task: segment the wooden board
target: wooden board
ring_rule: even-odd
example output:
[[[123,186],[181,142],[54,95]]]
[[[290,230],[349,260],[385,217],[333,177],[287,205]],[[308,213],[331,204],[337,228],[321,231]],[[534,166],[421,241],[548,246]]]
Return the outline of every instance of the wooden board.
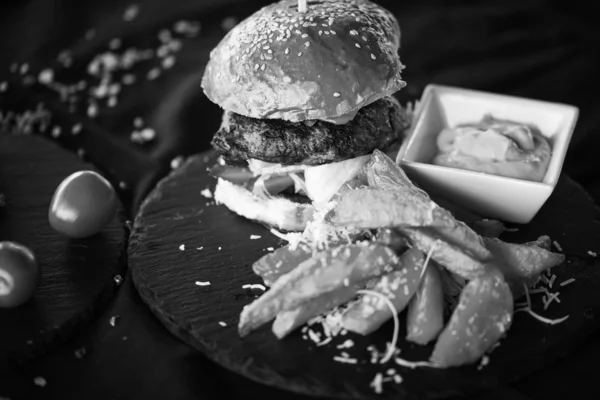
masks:
[[[84,163],[75,155],[66,151],[48,140],[34,136],[0,135],[0,193],[4,194],[6,201],[5,207],[0,208],[0,239],[19,242],[31,248],[36,254],[42,273],[40,285],[33,299],[23,306],[13,309],[0,309],[0,370],[10,368],[44,354],[82,330],[111,299],[118,285],[114,277],[125,272],[126,233],[123,212],[119,212],[100,234],[82,240],[71,240],[55,232],[48,223],[48,208],[55,189],[62,180],[72,173],[84,169],[94,169],[91,165]]]
[[[214,163],[214,154],[206,153],[193,158],[161,182],[144,203],[136,220],[130,241],[129,262],[136,287],[152,311],[173,334],[223,366],[258,382],[305,394],[343,398],[379,398],[369,385],[377,373],[393,368],[403,376],[402,384],[385,383],[383,397],[399,399],[448,397],[511,382],[543,368],[570,353],[597,328],[600,302],[600,262],[587,253],[600,247],[599,212],[582,188],[565,176],[561,178],[555,192],[531,224],[503,238],[508,241],[525,242],[545,233],[557,241],[567,256],[567,262],[553,271],[557,276],[552,290],[557,290],[560,282],[572,277],[577,281],[560,289],[560,304],[555,304],[546,312],[539,310],[541,295],[534,295],[537,311],[550,318],[571,315],[563,324],[552,326],[541,323],[525,313],[517,313],[508,337],[491,353],[489,364],[481,369],[475,366],[445,370],[403,368],[392,363],[384,365],[372,364],[367,347],[374,344],[381,352],[393,333],[391,321],[371,336],[363,337],[349,333],[320,348],[311,341],[303,339],[300,330],[281,341],[276,340],[269,325],[243,339],[238,336],[237,325],[241,309],[262,292],[241,288],[245,284],[262,282],[252,272],[250,265],[272,247],[282,246],[283,242],[261,225],[243,219],[200,194],[205,189],[214,190],[215,180],[207,175],[207,167]],[[432,349],[411,345],[400,339],[401,356],[409,361],[425,360]],[[333,361],[343,350],[358,360],[358,364],[346,364]],[[348,349],[336,348],[349,338],[355,345]],[[211,283],[205,286],[197,286],[196,281]],[[260,235],[259,239],[250,239],[250,235]]]

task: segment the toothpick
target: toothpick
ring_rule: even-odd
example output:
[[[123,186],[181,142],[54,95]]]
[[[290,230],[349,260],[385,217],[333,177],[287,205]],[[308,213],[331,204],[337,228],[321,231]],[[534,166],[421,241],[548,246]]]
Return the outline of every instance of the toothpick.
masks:
[[[298,0],[298,12],[302,13],[306,13],[307,11],[307,0]]]

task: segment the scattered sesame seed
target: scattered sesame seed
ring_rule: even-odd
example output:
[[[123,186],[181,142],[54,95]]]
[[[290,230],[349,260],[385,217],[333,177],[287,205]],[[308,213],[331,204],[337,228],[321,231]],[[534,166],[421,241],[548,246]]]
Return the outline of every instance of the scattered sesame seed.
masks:
[[[73,125],[71,132],[73,135],[77,135],[81,132],[82,128],[82,124],[80,123]]]
[[[61,128],[58,126],[54,126],[51,132],[51,136],[54,138],[58,138],[60,136],[61,132]]]
[[[46,379],[40,376],[34,378],[34,384],[37,386],[41,387],[45,387],[47,384],[47,383]]]
[[[47,84],[45,85],[52,83],[54,77],[54,73],[53,70],[49,69],[44,69],[39,73],[38,77],[38,81],[42,84]]]
[[[554,242],[553,240],[553,243],[556,249],[560,252],[564,251],[563,250],[559,243],[555,240]]]
[[[22,63],[19,69],[19,73],[22,75],[24,75],[28,72],[29,68],[29,67],[28,63]]]
[[[180,252],[181,251],[185,251],[185,244],[181,244],[179,247]]]
[[[114,50],[116,50],[120,48],[122,43],[121,39],[117,38],[113,38],[109,43],[109,49]]]
[[[154,68],[147,72],[147,79],[150,80],[154,80],[158,78],[161,74],[161,73],[160,69],[156,68]]]
[[[333,94],[334,98],[335,96],[336,98],[341,96],[342,95],[338,92],[334,92]]]
[[[128,6],[123,15],[123,20],[128,21],[128,22],[133,20],[138,16],[140,9],[139,5],[137,4],[132,4]]]
[[[212,284],[208,281],[196,281],[195,284],[197,286],[208,286]]]
[[[372,53],[371,54],[371,58],[374,60],[376,60],[376,56]]]
[[[90,29],[85,33],[84,38],[87,40],[92,40],[96,35],[96,30],[94,29]]]
[[[8,82],[4,81],[2,82],[0,82],[0,93],[2,92],[6,92],[8,88]]]
[[[222,321],[220,321],[218,322],[220,326],[225,327],[227,326],[227,323]]]
[[[77,359],[80,359],[84,357],[87,353],[86,349],[83,347],[76,350],[75,350],[74,354]]]
[[[359,43],[355,43],[355,47],[359,48],[360,50],[361,46]]]
[[[593,257],[596,257],[597,255],[598,254],[590,250],[586,253],[589,255]]]

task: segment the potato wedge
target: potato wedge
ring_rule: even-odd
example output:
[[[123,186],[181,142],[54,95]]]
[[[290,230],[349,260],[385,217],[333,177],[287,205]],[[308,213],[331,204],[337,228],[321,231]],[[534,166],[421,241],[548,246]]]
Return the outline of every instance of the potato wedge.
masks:
[[[298,204],[282,197],[262,198],[255,195],[243,187],[234,184],[219,177],[214,194],[214,198],[217,204],[224,204],[231,210],[237,214],[245,218],[261,222],[267,225],[275,227],[281,230],[292,231],[303,231],[306,227],[307,223],[312,220],[315,212],[314,206],[307,204]]]
[[[361,289],[364,285],[354,285],[346,287],[344,286],[338,289],[328,292],[301,304],[297,307],[293,309],[279,312],[276,317],[271,329],[278,339],[282,339],[294,330],[308,321],[312,318],[328,312],[341,305],[346,303],[354,298],[357,294],[357,290]]]
[[[474,278],[485,273],[488,268],[485,264],[473,258],[455,246],[435,236],[433,231],[426,229],[400,229],[401,232],[408,237],[411,243],[426,254],[432,251],[432,259],[453,273],[467,280]]]
[[[467,251],[470,255],[479,260],[486,260],[492,256],[483,243],[481,237],[470,227],[465,223],[455,218],[451,212],[435,203],[427,193],[418,187],[407,177],[402,168],[384,153],[375,149],[370,160],[364,167],[369,186],[385,191],[394,192],[400,192],[400,197],[404,199],[402,204],[408,204],[418,214],[417,218],[421,218],[421,223],[412,226],[433,226],[445,240]],[[404,221],[400,219],[394,221],[393,227],[411,224],[409,220]],[[475,217],[464,210],[461,214],[473,218]],[[377,205],[373,204],[372,207],[386,207],[386,204]]]
[[[311,299],[344,286],[349,286],[394,270],[399,264],[400,260],[393,250],[386,246],[370,242],[363,242],[355,244],[343,245],[320,252],[303,262],[294,269],[279,278],[267,292],[243,309],[238,326],[239,335],[244,336],[274,318],[281,311],[290,310]]]
[[[441,276],[437,265],[433,262],[427,266],[423,277],[415,294],[408,305],[407,320],[407,333],[406,340],[421,345],[425,345],[435,339],[444,327],[444,294],[442,288]]]
[[[457,220],[446,210],[439,207],[434,203],[418,196],[413,196],[401,189],[387,190],[368,187],[345,192],[340,195],[330,218],[334,225],[364,229],[391,228],[400,227],[405,228],[430,227],[436,230],[443,239],[470,253],[473,257],[479,260],[485,260],[491,257],[491,253],[484,245],[481,237],[464,223]]]
[[[521,244],[507,243],[495,238],[484,238],[485,243],[494,256],[493,264],[503,272],[507,279],[514,278],[528,278],[534,276],[538,276],[547,269],[554,267],[564,262],[565,256],[561,254],[555,253],[538,246],[536,242]]]
[[[454,311],[449,322],[438,338],[430,360],[436,366],[446,368],[474,363],[507,332],[511,325],[513,317],[513,298],[511,292],[500,271],[490,270],[489,272],[470,281],[462,291],[458,305]]]
[[[265,285],[269,287],[281,276],[286,274],[296,267],[302,262],[308,259],[312,256],[312,249],[308,246],[300,244],[293,251],[290,245],[286,245],[277,249],[272,252],[265,255],[255,262],[252,267],[255,274],[261,277]]]
[[[399,269],[371,280],[366,284],[366,289],[382,294],[389,299],[398,313],[404,309],[418,288],[422,275],[425,258],[424,254],[416,248],[412,248],[404,253],[400,258],[400,264]],[[387,304],[378,296],[363,294],[345,310],[342,316],[341,325],[347,330],[364,335],[368,335],[376,330],[392,316],[392,312]]]

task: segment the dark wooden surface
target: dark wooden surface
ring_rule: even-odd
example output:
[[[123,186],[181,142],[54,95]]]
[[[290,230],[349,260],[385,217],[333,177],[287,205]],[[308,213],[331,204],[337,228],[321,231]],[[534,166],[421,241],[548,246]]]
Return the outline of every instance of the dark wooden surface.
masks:
[[[115,276],[125,273],[126,230],[121,210],[101,233],[85,239],[71,240],[54,231],[48,223],[48,208],[55,189],[62,180],[72,173],[84,169],[93,169],[90,165],[83,162],[75,155],[40,137],[20,135],[0,135],[0,192],[6,197],[6,205],[0,209],[0,240],[16,241],[30,247],[35,253],[42,272],[41,282],[32,300],[20,307],[12,309],[0,309],[0,372],[45,354],[83,330],[90,321],[107,305],[118,286]]]
[[[261,293],[241,288],[245,284],[262,282],[251,270],[251,263],[268,251],[267,247],[280,247],[283,242],[261,225],[245,220],[200,194],[205,189],[214,190],[215,180],[205,171],[215,160],[206,153],[192,158],[183,166],[161,182],[142,206],[134,225],[129,248],[129,262],[135,284],[143,300],[171,333],[225,367],[261,383],[305,394],[343,398],[377,398],[369,384],[377,372],[385,372],[389,367],[398,370],[405,380],[401,385],[386,384],[386,397],[399,399],[418,398],[439,398],[492,388],[512,382],[541,369],[572,352],[599,325],[596,315],[600,310],[600,292],[596,289],[600,283],[600,262],[586,252],[600,249],[599,212],[587,194],[568,177],[563,176],[555,192],[535,220],[503,239],[519,242],[534,240],[540,235],[549,235],[558,242],[567,256],[567,261],[553,271],[557,276],[555,285],[573,276],[576,282],[560,290],[561,303],[552,306],[547,312],[535,310],[550,318],[571,315],[565,323],[554,326],[545,325],[524,313],[518,313],[508,336],[490,356],[490,364],[480,370],[476,366],[445,370],[422,369],[412,370],[399,367],[394,364],[372,365],[366,347],[373,344],[382,351],[392,335],[391,321],[373,335],[363,337],[349,333],[322,347],[303,339],[299,331],[279,342],[267,326],[241,340],[237,332],[238,317],[242,308]],[[398,346],[404,359],[425,360],[432,349],[410,345],[401,339]],[[335,347],[350,338],[355,345],[346,351],[359,360],[357,365],[339,363],[332,359],[342,351]],[[195,281],[210,282],[209,286],[196,286]],[[260,239],[251,240],[250,235],[261,235]]]

